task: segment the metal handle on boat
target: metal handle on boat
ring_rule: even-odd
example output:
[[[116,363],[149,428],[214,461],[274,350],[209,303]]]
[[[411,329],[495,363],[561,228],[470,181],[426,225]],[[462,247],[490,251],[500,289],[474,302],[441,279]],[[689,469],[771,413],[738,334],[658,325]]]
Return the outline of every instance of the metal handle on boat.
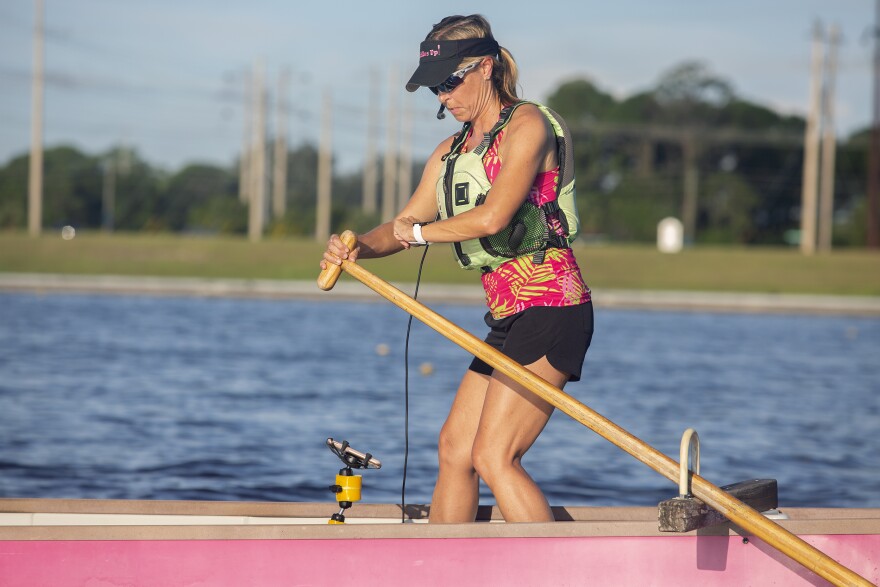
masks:
[[[679,497],[683,498],[691,496],[690,485],[690,478],[689,471],[699,476],[700,468],[700,450],[699,437],[696,431],[692,428],[688,428],[683,434],[680,445],[679,462]],[[689,458],[691,454],[691,449],[693,449],[692,460]]]
[[[343,270],[386,299],[519,384],[653,469],[671,481],[676,482],[680,474],[677,462],[522,366],[491,346],[352,261],[343,259],[341,266]],[[873,585],[869,581],[833,559],[801,538],[765,517],[749,506],[695,473],[690,481],[694,496],[726,517],[731,521],[810,570],[836,585]],[[334,265],[323,271],[318,284],[331,286],[338,277],[340,266]],[[341,238],[347,244],[357,237],[350,231],[346,231]]]

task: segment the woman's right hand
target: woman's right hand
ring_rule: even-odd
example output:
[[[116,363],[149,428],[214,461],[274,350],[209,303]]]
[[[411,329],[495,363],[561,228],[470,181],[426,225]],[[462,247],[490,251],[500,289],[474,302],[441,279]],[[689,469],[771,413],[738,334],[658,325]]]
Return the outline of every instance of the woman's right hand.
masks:
[[[360,249],[356,246],[353,250],[348,248],[338,235],[332,234],[329,240],[320,265],[321,269],[324,270],[328,268],[329,264],[337,265],[341,265],[342,260],[346,259],[354,262],[357,258]]]

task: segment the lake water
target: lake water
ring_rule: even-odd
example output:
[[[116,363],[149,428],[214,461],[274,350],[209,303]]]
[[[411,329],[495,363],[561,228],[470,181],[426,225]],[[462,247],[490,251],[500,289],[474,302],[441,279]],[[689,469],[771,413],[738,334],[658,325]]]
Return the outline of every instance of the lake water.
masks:
[[[385,302],[333,302],[121,296],[0,294],[0,497],[36,497],[333,501],[328,490],[341,463],[323,446],[327,436],[342,439],[384,461],[382,469],[364,472],[364,501],[399,504],[404,454],[404,342],[408,315]],[[605,309],[596,299],[596,332],[581,382],[568,385],[565,391],[676,460],[683,430],[693,426],[700,433],[702,474],[718,486],[754,477],[778,479],[781,506],[880,507],[880,318],[633,311]],[[557,412],[523,463],[555,505],[653,505],[678,493],[676,486],[567,416]],[[436,471],[436,438],[469,355],[415,320],[410,343],[410,445],[406,502],[429,503]],[[436,311],[481,337],[484,330],[481,305],[431,305]],[[433,374],[420,374],[423,363],[431,363]],[[482,503],[493,503],[485,489]]]

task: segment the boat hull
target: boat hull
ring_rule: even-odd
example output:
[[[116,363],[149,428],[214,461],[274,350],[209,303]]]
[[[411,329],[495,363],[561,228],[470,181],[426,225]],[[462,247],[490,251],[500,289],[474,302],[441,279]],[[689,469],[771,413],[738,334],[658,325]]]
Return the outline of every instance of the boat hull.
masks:
[[[27,500],[9,507],[16,500],[0,500],[0,545],[0,584],[10,587],[125,586],[273,586],[358,584],[390,586],[475,585],[825,585],[818,576],[759,540],[727,524],[681,535],[657,532],[656,508],[556,508],[557,517],[568,521],[545,524],[488,523],[439,525],[399,523],[400,507],[358,505],[351,511],[351,523],[343,526],[324,523],[336,504],[249,504],[210,504],[194,502],[127,502]],[[873,582],[880,580],[880,510],[822,510],[784,510],[791,519],[779,521],[812,545]],[[423,513],[407,518],[413,522],[424,521]],[[486,523],[498,515],[490,510]]]

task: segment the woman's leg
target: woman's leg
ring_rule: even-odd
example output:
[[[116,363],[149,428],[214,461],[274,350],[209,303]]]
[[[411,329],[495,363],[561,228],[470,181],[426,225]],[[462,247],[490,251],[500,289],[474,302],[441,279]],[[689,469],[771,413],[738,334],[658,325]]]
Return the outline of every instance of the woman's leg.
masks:
[[[433,494],[430,512],[430,522],[453,523],[474,522],[476,515],[479,497],[479,480],[471,458],[472,449],[490,377],[468,370],[463,377],[446,421],[440,432],[438,452],[439,464],[438,480]]]
[[[550,521],[554,519],[548,503],[541,490],[522,467],[521,460],[543,429],[553,411],[553,406],[505,376],[496,373],[489,382],[482,408],[482,412],[473,445],[472,458],[476,470],[492,491],[503,516],[506,522]],[[560,372],[551,366],[545,357],[525,367],[561,389],[568,379],[568,374]]]

